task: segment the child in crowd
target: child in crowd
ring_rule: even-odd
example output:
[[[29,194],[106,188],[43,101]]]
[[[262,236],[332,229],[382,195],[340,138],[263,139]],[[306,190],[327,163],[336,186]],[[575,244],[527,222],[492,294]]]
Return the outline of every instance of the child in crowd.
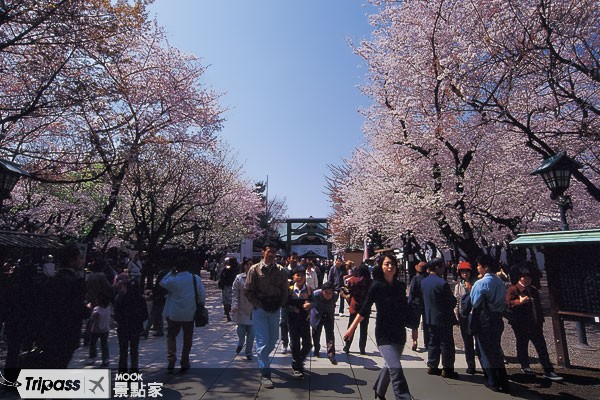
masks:
[[[302,265],[297,265],[292,271],[292,278],[294,283],[289,289],[289,297],[287,305],[287,310],[291,352],[292,352],[292,364],[293,374],[295,378],[300,379],[304,378],[304,362],[312,347],[311,343],[310,326],[308,318],[308,314],[312,306],[312,290],[306,284],[306,268]]]
[[[332,364],[336,365],[337,361],[335,355],[335,343],[334,320],[335,309],[339,295],[334,290],[332,282],[324,282],[322,289],[316,290],[313,294],[314,306],[311,310],[310,321],[312,328],[312,337],[314,348],[313,353],[315,357],[320,358],[320,338],[323,327],[325,328],[327,356]]]
[[[102,366],[109,366],[109,358],[108,337],[110,329],[110,323],[111,319],[109,306],[110,302],[110,298],[108,294],[102,293],[97,296],[96,302],[97,304],[93,309],[90,318],[90,328],[89,357],[87,365],[92,365],[95,363],[97,355],[97,342],[99,338],[101,343]],[[92,306],[90,302],[90,307]]]

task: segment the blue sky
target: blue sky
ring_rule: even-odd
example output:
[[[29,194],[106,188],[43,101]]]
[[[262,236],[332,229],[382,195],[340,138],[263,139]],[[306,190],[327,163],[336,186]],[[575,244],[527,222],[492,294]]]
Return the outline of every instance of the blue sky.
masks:
[[[328,164],[340,165],[342,158],[350,157],[354,148],[363,142],[361,129],[363,121],[357,110],[368,106],[368,100],[356,87],[364,82],[367,69],[361,58],[353,53],[347,40],[357,43],[371,33],[367,15],[372,13],[372,8],[364,5],[367,0],[157,0],[150,10],[166,31],[171,44],[184,51],[200,57],[203,65],[208,66],[204,84],[222,94],[221,105],[228,109],[222,135],[233,148],[244,167],[245,175],[254,181],[269,179],[269,195],[286,199],[289,217],[327,217],[331,210],[325,191]]]

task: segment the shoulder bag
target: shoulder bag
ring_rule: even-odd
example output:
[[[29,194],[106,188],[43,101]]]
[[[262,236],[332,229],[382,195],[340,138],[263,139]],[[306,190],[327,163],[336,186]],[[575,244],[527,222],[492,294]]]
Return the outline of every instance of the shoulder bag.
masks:
[[[209,324],[209,317],[208,312],[203,303],[199,301],[196,283],[196,278],[193,274],[193,283],[195,295],[196,309],[194,316],[195,327],[203,327]]]

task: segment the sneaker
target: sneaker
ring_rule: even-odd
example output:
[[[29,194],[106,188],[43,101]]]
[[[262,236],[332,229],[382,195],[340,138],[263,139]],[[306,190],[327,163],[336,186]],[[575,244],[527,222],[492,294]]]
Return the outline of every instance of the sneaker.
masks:
[[[531,368],[527,367],[525,368],[521,368],[521,373],[528,375],[536,375],[536,374]]]
[[[288,348],[287,346],[283,346],[283,349],[281,350],[281,354],[287,354],[288,352]]]
[[[270,377],[264,376],[262,376],[261,379],[261,384],[264,388],[269,389],[274,389],[274,384]]]
[[[563,377],[558,375],[554,372],[547,372],[545,373],[544,374],[544,378],[554,381],[562,381],[563,379]]]
[[[293,374],[292,374],[295,379],[303,379],[304,377],[304,375],[302,371],[298,370],[293,370]]]

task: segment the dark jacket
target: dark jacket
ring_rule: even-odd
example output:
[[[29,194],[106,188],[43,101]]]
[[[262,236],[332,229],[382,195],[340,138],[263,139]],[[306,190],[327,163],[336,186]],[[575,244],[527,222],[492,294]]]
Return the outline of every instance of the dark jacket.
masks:
[[[39,341],[41,349],[64,349],[71,352],[78,348],[80,338],[83,319],[89,315],[89,311],[85,305],[84,297],[86,290],[85,281],[78,272],[69,268],[60,268],[54,277],[48,279],[43,288],[41,311],[43,327]]]
[[[406,341],[406,329],[404,325],[406,317],[404,314],[407,302],[406,293],[406,285],[402,282],[395,280],[390,284],[384,281],[378,280],[374,280],[370,288],[363,306],[359,314],[365,318],[369,316],[373,304],[376,305],[377,312],[376,317],[375,336],[377,345],[398,344],[404,345]]]
[[[421,285],[422,281],[428,276],[426,272],[422,273],[417,273],[411,280],[409,288],[408,301],[411,306],[416,310],[420,310],[418,311],[423,314],[424,306]]]
[[[137,334],[143,331],[143,323],[148,317],[146,302],[140,292],[137,288],[131,289],[129,286],[126,293],[120,293],[115,297],[114,312],[114,318],[117,323],[117,329],[119,333],[133,334]]]
[[[447,281],[435,274],[431,274],[421,281],[421,288],[423,297],[425,322],[430,325],[441,326],[453,326],[457,321],[454,313],[454,309],[456,305],[456,299],[449,286]]]
[[[539,292],[534,286],[524,287],[518,283],[508,288],[506,294],[506,303],[511,311],[510,320],[512,327],[516,330],[522,330],[530,332],[541,328],[543,324],[544,320],[543,312]],[[528,296],[532,301],[521,304],[519,300],[520,296]]]

